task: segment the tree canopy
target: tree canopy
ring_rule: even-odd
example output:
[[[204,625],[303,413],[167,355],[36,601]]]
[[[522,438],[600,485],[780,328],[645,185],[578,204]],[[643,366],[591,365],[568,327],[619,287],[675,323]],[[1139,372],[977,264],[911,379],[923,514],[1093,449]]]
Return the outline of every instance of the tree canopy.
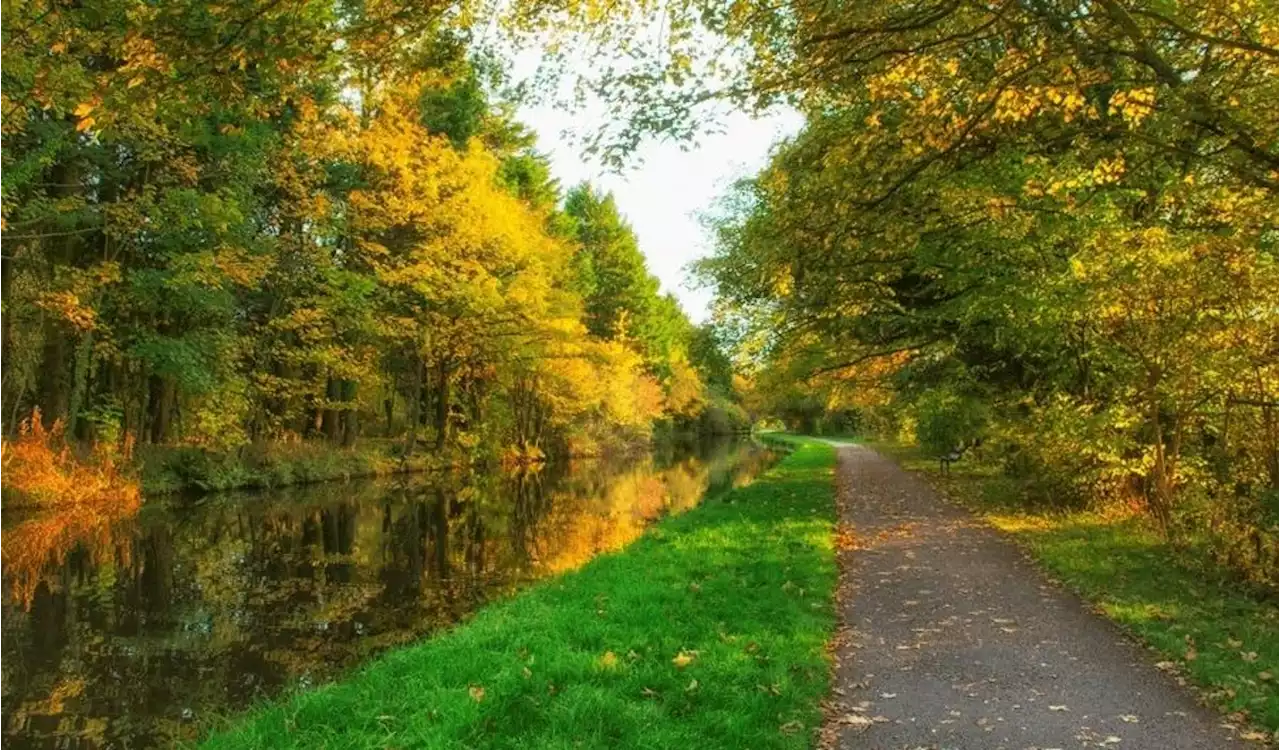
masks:
[[[1052,503],[1124,497],[1144,506],[1167,530],[1209,535],[1218,554],[1249,576],[1274,581],[1277,475],[1277,5],[1273,2],[994,2],[712,3],[693,0],[656,9],[643,4],[592,22],[592,36],[630,45],[633,54],[599,63],[582,83],[607,100],[618,123],[595,142],[608,158],[623,159],[639,138],[655,132],[685,138],[705,130],[716,101],[760,111],[778,104],[797,108],[806,118],[804,131],[778,148],[767,167],[731,190],[714,221],[718,250],[698,271],[719,294],[719,313],[754,384],[753,406],[803,429],[840,426],[901,433],[941,453],[984,439],[1009,470],[1039,477]],[[653,25],[663,13],[660,38],[640,31]]]
[[[34,408],[76,440],[235,449],[250,442],[314,437],[349,446],[363,434],[400,438],[409,453],[425,438],[438,449],[484,445],[540,454],[547,446],[589,452],[617,438],[645,438],[655,424],[696,419],[705,385],[686,355],[693,328],[672,298],[664,297],[611,198],[585,184],[563,194],[533,138],[501,95],[502,66],[482,52],[471,33],[479,8],[447,4],[265,2],[147,4],[128,0],[97,0],[72,6],[37,2],[6,9],[3,30],[4,427],[11,434]]]

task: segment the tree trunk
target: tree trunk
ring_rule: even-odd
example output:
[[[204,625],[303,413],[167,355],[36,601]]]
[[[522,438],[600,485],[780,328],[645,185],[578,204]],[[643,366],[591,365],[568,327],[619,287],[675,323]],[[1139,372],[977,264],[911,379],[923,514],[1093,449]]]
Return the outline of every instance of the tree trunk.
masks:
[[[150,389],[150,439],[153,444],[163,444],[169,436],[175,397],[175,389],[172,382],[167,378],[152,375]]]
[[[1149,500],[1151,509],[1163,533],[1168,534],[1171,518],[1172,496],[1172,488],[1166,452],[1164,430],[1158,399],[1152,393],[1149,406],[1151,423],[1154,435],[1155,460],[1152,470],[1152,493]]]
[[[64,326],[50,315],[44,314],[44,346],[39,381],[39,403],[44,424],[49,427],[57,420],[65,418],[70,406],[70,391],[71,349]]]
[[[383,403],[384,408],[386,437],[390,438],[393,433],[395,398],[399,384],[398,373],[395,373],[392,378],[391,386],[386,398]]]
[[[16,251],[11,247],[0,251],[0,385],[8,384],[10,365],[12,354],[13,342],[11,330],[13,325],[13,311],[8,300],[13,297],[13,256],[8,254]],[[3,398],[4,390],[0,388],[0,398]]]
[[[91,330],[83,334],[75,352],[74,365],[66,426],[66,434],[71,437],[79,438],[84,436],[80,434],[79,415],[84,408],[92,362],[93,340],[93,332]]]
[[[38,372],[39,382],[38,402],[46,426],[67,417],[70,409],[71,377],[74,353],[72,335],[66,322],[48,311],[41,316],[43,321],[44,345],[41,367]],[[81,241],[80,237],[73,232],[60,239],[51,240],[41,247],[49,267],[54,269],[74,265]],[[73,162],[61,162],[51,169],[51,180],[55,186],[50,193],[55,197],[62,197],[81,192],[80,181],[81,165]]]
[[[342,439],[343,446],[349,448],[355,444],[359,432],[358,417],[358,411],[355,405],[358,392],[358,383],[353,380],[343,380],[341,386],[342,396],[344,403],[348,404],[341,413]]]
[[[436,442],[435,446],[438,451],[442,450],[447,446],[449,439],[451,399],[451,374],[449,366],[446,360],[442,360],[437,368],[437,383],[435,424],[436,430]]]
[[[330,442],[337,442],[340,436],[339,411],[332,404],[341,401],[341,383],[330,375],[326,382],[326,402],[321,414],[321,431]]]
[[[1274,410],[1269,406],[1263,406],[1261,416],[1263,426],[1262,433],[1266,438],[1268,456],[1275,456],[1280,453],[1280,446],[1278,446],[1277,427],[1277,422]],[[1275,461],[1267,460],[1265,464],[1267,468],[1270,486],[1273,490],[1280,485],[1280,465]]]
[[[415,357],[410,391],[413,395],[410,400],[409,429],[404,454],[406,458],[412,455],[416,447],[417,436],[422,410],[422,387],[424,363]]]

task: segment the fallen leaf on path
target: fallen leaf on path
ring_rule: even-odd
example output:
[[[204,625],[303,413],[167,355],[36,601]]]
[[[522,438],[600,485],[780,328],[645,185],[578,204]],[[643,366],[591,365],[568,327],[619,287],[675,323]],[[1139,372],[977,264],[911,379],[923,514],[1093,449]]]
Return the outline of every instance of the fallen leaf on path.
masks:
[[[1137,716],[1133,715],[1121,715],[1119,717],[1121,721],[1128,723],[1137,723],[1139,720]]]
[[[879,698],[886,699],[893,699],[897,697],[897,693],[881,693]]]
[[[1068,707],[1065,705],[1050,705],[1049,708],[1050,711],[1054,711],[1063,712],[1068,711]]]

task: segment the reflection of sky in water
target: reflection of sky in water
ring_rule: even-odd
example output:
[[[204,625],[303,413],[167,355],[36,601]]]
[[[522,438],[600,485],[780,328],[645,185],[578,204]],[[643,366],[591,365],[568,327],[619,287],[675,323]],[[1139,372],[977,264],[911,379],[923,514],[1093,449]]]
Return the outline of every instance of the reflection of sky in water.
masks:
[[[271,493],[221,495],[193,503],[156,503],[121,519],[75,516],[5,519],[3,642],[4,740],[6,747],[167,746],[196,734],[199,724],[289,687],[317,684],[372,653],[452,623],[487,600],[539,577],[575,568],[601,552],[623,547],[659,515],[692,507],[709,487],[715,492],[757,471],[765,458],[745,444],[722,444],[624,463],[586,462],[524,474],[489,473],[464,480],[430,482],[424,475],[396,481],[321,484]]]

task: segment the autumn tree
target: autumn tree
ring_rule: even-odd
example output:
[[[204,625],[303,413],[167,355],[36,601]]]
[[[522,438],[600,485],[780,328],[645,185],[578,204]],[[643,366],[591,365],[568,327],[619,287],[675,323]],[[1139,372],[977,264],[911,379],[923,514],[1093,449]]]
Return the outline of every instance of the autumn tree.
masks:
[[[425,438],[438,449],[564,446],[588,432],[592,442],[645,438],[668,407],[686,415],[697,408],[702,381],[682,360],[688,322],[672,299],[660,297],[634,238],[609,201],[582,187],[600,211],[562,193],[531,134],[502,97],[503,68],[475,42],[471,26],[525,12],[520,3],[501,12],[462,4],[263,2],[141,4],[130,0],[102,0],[70,7],[40,2],[13,8],[3,20],[3,322],[5,429],[10,435],[34,407],[74,441],[134,442],[218,456],[236,455],[276,441],[319,440],[346,448],[368,433],[398,439],[409,453]]]
[[[719,250],[699,270],[720,294],[721,308],[748,323],[759,371],[753,379],[781,413],[797,406],[829,412],[852,403],[888,426],[961,441],[983,431],[1006,443],[1009,467],[1048,480],[1048,496],[1095,500],[1136,496],[1165,529],[1211,530],[1217,550],[1254,549],[1236,570],[1274,582],[1275,480],[1276,376],[1277,17],[1275,2],[1154,4],[1140,0],[1104,0],[1080,4],[852,3],[695,3],[659,9],[670,32],[659,39],[638,32],[654,19],[647,5],[592,19],[592,39],[631,44],[633,55],[593,67],[580,83],[602,95],[623,124],[603,132],[595,145],[620,161],[646,133],[686,137],[699,131],[716,101],[758,111],[783,102],[806,115],[805,131],[780,148],[764,171],[736,188],[715,228]]]

